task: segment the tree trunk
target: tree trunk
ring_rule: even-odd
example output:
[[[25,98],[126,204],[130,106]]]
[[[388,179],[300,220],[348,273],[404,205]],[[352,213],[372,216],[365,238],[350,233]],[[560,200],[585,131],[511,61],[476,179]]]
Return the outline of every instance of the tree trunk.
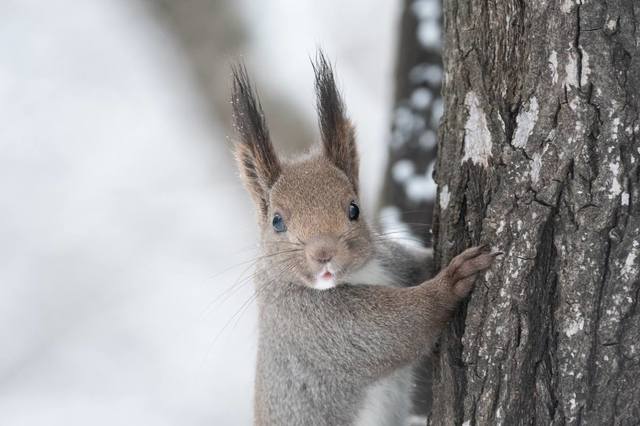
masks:
[[[383,219],[386,213],[384,209],[392,206],[400,211],[398,216],[424,243],[431,245],[431,228],[436,192],[436,186],[432,176],[436,159],[436,135],[443,108],[441,93],[442,75],[440,0],[405,0],[400,27],[400,40],[396,68],[395,97],[393,111],[392,133],[390,142],[389,158],[381,200]]]
[[[417,238],[427,246],[432,245],[431,227],[437,187],[432,177],[436,159],[436,135],[443,108],[441,92],[442,85],[441,24],[441,0],[405,0],[400,25],[400,37],[396,68],[395,95],[393,110],[392,137],[390,141],[389,158],[381,201],[381,217],[387,233],[395,239]],[[429,414],[432,397],[431,361],[427,358],[415,371],[416,385],[413,397],[414,413],[423,416]],[[411,235],[403,235],[402,229],[406,224]]]
[[[435,360],[432,424],[506,424],[639,424],[640,412],[640,203],[640,3],[636,0],[557,0],[444,0],[445,113],[440,130],[436,174],[438,193],[434,230],[437,264],[441,267],[464,248],[483,241],[504,252],[490,272],[477,281],[474,294],[442,337],[441,350]]]

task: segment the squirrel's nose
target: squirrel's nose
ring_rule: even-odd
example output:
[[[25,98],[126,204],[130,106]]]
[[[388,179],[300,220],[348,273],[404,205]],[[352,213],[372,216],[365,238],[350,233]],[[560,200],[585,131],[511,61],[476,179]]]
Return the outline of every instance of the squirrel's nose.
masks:
[[[325,249],[321,249],[321,250],[314,251],[311,255],[312,259],[319,263],[326,263],[330,262],[333,257],[333,255],[329,250]]]
[[[332,260],[336,253],[336,243],[333,238],[325,236],[321,236],[315,238],[307,243],[307,248],[306,252],[308,259],[321,264],[326,264]]]

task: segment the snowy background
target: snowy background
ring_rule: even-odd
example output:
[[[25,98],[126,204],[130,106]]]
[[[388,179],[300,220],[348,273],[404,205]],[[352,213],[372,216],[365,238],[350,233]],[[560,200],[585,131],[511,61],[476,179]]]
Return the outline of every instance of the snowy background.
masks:
[[[194,48],[182,15],[175,19],[178,2],[115,0],[70,1],[4,0],[0,6],[0,93],[3,122],[0,131],[0,425],[239,425],[251,422],[252,381],[256,344],[255,305],[251,303],[252,285],[247,278],[257,236],[252,208],[233,171],[229,147],[228,93],[229,63],[242,56],[265,96],[268,119],[281,129],[275,142],[295,149],[311,141],[286,131],[295,125],[315,138],[310,57],[320,44],[335,63],[350,113],[357,125],[362,156],[365,205],[372,207],[379,187],[389,118],[395,39],[400,3],[378,0],[305,2],[277,0],[267,2],[229,1],[224,6],[238,21],[214,16],[223,2],[212,2],[212,25],[197,13],[214,35]],[[237,25],[243,41],[214,53],[215,31],[220,20]]]

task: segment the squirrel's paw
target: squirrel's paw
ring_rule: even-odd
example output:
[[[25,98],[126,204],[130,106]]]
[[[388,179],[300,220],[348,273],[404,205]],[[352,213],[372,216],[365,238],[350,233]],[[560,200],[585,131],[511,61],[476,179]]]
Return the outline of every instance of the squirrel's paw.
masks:
[[[492,264],[496,256],[502,254],[501,252],[492,252],[488,246],[475,246],[464,251],[452,260],[443,272],[445,280],[449,285],[450,290],[459,298],[463,298],[467,297],[473,287],[477,274],[489,268]]]

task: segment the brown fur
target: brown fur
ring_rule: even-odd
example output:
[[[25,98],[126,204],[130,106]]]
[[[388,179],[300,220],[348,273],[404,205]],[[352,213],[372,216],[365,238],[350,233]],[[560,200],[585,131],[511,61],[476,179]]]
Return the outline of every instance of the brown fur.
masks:
[[[314,65],[322,141],[321,149],[300,159],[281,162],[275,155],[260,106],[243,67],[234,69],[234,113],[241,140],[236,146],[236,154],[243,179],[256,204],[260,218],[262,255],[257,264],[256,282],[259,311],[259,343],[255,399],[255,423],[261,425],[320,425],[353,424],[359,417],[370,388],[393,372],[429,353],[440,331],[461,299],[467,296],[477,275],[491,265],[494,256],[482,247],[470,248],[457,257],[433,279],[429,280],[430,259],[424,251],[412,251],[386,240],[366,223],[365,217],[349,220],[349,204],[358,201],[358,161],[352,125],[347,118],[328,63],[320,52]],[[330,269],[335,279],[335,287],[322,291],[315,289],[323,272]],[[277,233],[271,222],[275,215],[282,217],[287,231]],[[389,420],[379,419],[380,424],[397,424],[399,417]],[[357,275],[368,268],[381,276]],[[389,280],[391,287],[379,286]]]
[[[358,184],[358,157],[355,136],[355,129],[346,115],[344,106],[339,92],[336,86],[332,69],[324,55],[319,50],[313,67],[315,74],[315,86],[317,98],[317,107],[320,129],[325,157],[329,159],[341,170],[346,174],[357,192]]]
[[[241,143],[236,145],[235,156],[244,182],[258,208],[263,220],[266,216],[268,202],[267,198],[269,190],[279,176],[281,167],[270,139],[265,117],[258,97],[251,84],[244,66],[240,65],[232,69],[233,78],[232,95],[232,103],[234,124],[241,138]]]

